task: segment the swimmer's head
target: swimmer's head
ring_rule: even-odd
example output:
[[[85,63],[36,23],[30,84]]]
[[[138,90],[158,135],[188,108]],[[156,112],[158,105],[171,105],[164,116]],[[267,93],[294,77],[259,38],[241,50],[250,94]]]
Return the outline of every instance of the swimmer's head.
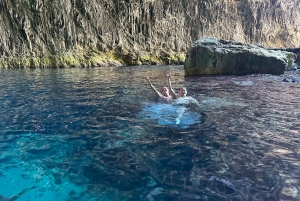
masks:
[[[179,93],[180,97],[186,97],[187,93],[187,91],[185,87],[183,87],[181,88]]]
[[[164,96],[168,97],[169,95],[169,91],[167,87],[162,87],[162,92]]]

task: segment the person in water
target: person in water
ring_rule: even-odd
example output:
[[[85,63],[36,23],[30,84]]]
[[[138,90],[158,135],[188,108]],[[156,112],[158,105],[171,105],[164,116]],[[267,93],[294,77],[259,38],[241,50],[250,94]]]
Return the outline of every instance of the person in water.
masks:
[[[171,75],[171,74],[168,70],[166,73],[168,85],[168,88],[170,92],[170,94],[173,99],[177,99],[182,97],[186,97],[187,95],[187,91],[185,87],[182,87],[179,92],[179,94],[176,94],[174,90],[172,88],[170,79]]]
[[[156,89],[152,84],[149,77],[145,77],[145,78],[148,82],[151,88],[159,97],[167,100],[171,100],[172,98],[172,97],[169,93],[169,89],[166,87],[162,87],[162,94],[157,90]]]

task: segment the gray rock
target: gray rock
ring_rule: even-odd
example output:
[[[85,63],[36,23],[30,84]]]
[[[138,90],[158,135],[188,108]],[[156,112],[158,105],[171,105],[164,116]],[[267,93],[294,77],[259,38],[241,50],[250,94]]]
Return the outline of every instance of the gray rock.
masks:
[[[299,65],[297,63],[293,63],[291,66],[286,68],[287,71],[297,71],[299,69]]]
[[[296,77],[291,75],[291,76],[286,77],[282,80],[285,82],[293,82],[300,83],[300,77]]]
[[[187,53],[184,67],[186,75],[231,75],[262,74],[283,74],[285,69],[292,66],[296,56],[293,52],[271,50],[267,49],[260,45],[250,44],[246,44],[228,40],[222,40],[211,38],[201,38],[194,43]]]

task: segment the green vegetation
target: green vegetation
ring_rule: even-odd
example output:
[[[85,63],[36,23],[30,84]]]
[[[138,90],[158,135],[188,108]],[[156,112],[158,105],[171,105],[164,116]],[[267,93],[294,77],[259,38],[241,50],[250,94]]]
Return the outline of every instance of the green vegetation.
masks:
[[[287,52],[286,55],[287,53],[287,68],[290,68],[293,64],[295,61],[295,54],[291,52]]]
[[[62,67],[82,67],[101,66],[105,66],[111,64],[121,65],[121,62],[116,60],[108,54],[99,53],[91,52],[69,52],[59,55],[50,55],[42,57],[2,57],[0,60],[0,67],[5,68],[36,68],[55,67],[53,68]]]
[[[133,53],[121,54],[116,51],[107,52],[105,53],[90,49],[84,49],[80,47],[76,47],[73,51],[63,53],[59,55],[47,55],[43,57],[30,57],[26,56],[12,57],[4,57],[0,58],[0,68],[43,68],[52,67],[56,68],[63,67],[82,67],[105,66],[135,65],[138,65],[177,64],[183,64],[185,59],[185,54],[180,52],[175,54],[174,52],[168,53],[164,52],[161,54],[152,54],[148,52],[144,54]]]

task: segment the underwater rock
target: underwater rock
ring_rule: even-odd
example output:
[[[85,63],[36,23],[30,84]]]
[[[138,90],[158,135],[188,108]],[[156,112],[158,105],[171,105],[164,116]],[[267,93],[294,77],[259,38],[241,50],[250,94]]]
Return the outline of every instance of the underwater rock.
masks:
[[[107,186],[115,188],[123,191],[127,191],[144,187],[157,185],[153,182],[155,182],[151,176],[149,176],[149,170],[144,164],[139,162],[135,160],[130,151],[123,147],[111,148],[113,149],[102,150],[92,155],[93,161],[88,164],[84,167],[84,175],[94,183],[103,184]]]
[[[297,71],[300,67],[297,63],[295,63],[290,66],[291,67],[286,68],[286,71]]]
[[[293,82],[300,83],[300,77],[290,76],[286,77],[282,80],[285,82]]]
[[[148,200],[149,201],[155,201],[155,198],[154,200],[153,195],[157,195],[161,193],[163,190],[163,188],[156,188],[152,190],[151,190],[147,196],[146,196]]]
[[[142,176],[138,176],[138,173],[135,173],[131,171],[129,171],[113,168],[115,169],[107,169],[95,164],[89,164],[85,169],[85,176],[95,183],[101,184],[118,189],[123,191],[127,191],[137,189],[143,186],[147,186],[148,184],[148,180],[144,180],[143,181]]]
[[[208,181],[209,185],[206,189],[208,190],[212,190],[218,193],[227,195],[231,195],[236,193],[236,187],[233,183],[228,180],[216,177],[217,176],[211,176]]]
[[[190,111],[186,106],[187,102],[177,102],[178,104],[156,103],[145,103],[143,109],[139,113],[139,117],[145,119],[151,119],[156,120],[158,124],[171,126],[175,128],[187,129],[188,128],[192,125],[194,124],[201,123],[201,114],[199,114],[193,111]]]
[[[261,74],[283,74],[285,69],[289,67],[294,63],[296,56],[293,52],[269,50],[260,45],[252,44],[246,44],[228,40],[222,40],[211,38],[201,38],[196,41],[188,51],[186,57],[184,67],[185,71],[185,75],[234,75]]]
[[[253,84],[253,82],[251,81],[238,81],[233,83],[237,84],[235,85],[248,86],[252,86]]]

